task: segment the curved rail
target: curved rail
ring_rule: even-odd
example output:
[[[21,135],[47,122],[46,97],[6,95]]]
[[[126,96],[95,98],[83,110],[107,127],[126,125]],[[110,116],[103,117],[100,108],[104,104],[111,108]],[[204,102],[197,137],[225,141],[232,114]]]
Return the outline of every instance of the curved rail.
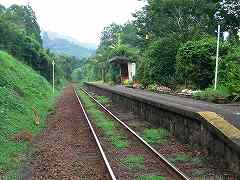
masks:
[[[188,177],[181,171],[169,162],[166,158],[150,145],[142,138],[127,125],[123,122],[110,111],[99,102],[92,96],[82,88],[79,88],[86,94],[96,103],[107,113],[113,118],[116,120],[130,132],[145,145],[162,161],[170,168],[176,173],[184,180],[192,180]]]
[[[109,173],[112,180],[116,180],[116,178],[110,165],[105,154],[98,138],[95,132],[89,119],[87,114],[79,97],[77,94],[76,90],[74,89],[75,96],[77,97],[79,103],[82,110],[84,114],[84,116],[88,124],[93,135],[99,149],[105,164],[107,167]]]

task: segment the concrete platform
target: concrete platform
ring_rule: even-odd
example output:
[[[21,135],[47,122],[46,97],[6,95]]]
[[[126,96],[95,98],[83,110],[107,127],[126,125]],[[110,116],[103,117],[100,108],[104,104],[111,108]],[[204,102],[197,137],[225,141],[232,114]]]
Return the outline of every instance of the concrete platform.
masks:
[[[102,95],[110,97],[113,102],[121,104],[127,108],[143,117],[143,119],[156,125],[168,129],[173,136],[177,137],[182,143],[186,143],[192,145],[193,149],[198,147],[206,149],[211,157],[217,162],[226,166],[238,174],[240,179],[240,105],[237,104],[225,105],[210,103],[182,97],[154,93],[143,90],[127,88],[122,86],[113,86],[102,84],[85,83],[86,88],[90,91]]]
[[[208,102],[187,98],[176,96],[169,95],[150,92],[145,90],[141,90],[137,89],[127,88],[123,86],[112,86],[105,84],[96,84],[100,87],[111,90],[120,92],[121,93],[126,93],[132,96],[134,96],[146,99],[151,101],[158,102],[162,104],[165,104],[172,107],[175,107],[184,109],[197,112],[208,111],[214,112],[221,116],[227,121],[231,124],[235,126],[236,128],[240,129],[240,104],[216,104]]]

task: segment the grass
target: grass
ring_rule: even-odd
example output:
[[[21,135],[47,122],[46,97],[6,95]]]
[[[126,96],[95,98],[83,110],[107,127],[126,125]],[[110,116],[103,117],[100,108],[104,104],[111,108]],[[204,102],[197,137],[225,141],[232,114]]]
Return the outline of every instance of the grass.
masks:
[[[128,147],[128,142],[127,138],[120,135],[115,135],[111,136],[111,141],[114,147],[116,147],[118,149],[123,149],[127,147]]]
[[[231,95],[230,91],[225,87],[217,87],[219,88],[215,90],[212,88],[208,88],[203,91],[199,92],[193,94],[193,96],[195,99],[204,100],[212,102],[216,100],[217,97],[222,97],[228,99]]]
[[[150,144],[163,144],[167,142],[169,135],[169,134],[168,130],[161,128],[156,129],[152,128],[149,128],[144,130],[143,135],[144,140],[145,140]]]
[[[141,176],[137,177],[137,180],[165,180],[165,177],[161,176],[157,176],[143,175],[145,176]]]
[[[102,104],[109,104],[111,101],[108,97],[104,96],[96,96],[96,99]]]
[[[203,179],[204,178],[204,175],[206,177],[208,176],[208,172],[204,170],[194,170],[191,173],[192,176],[194,176],[194,177],[200,177],[201,176],[202,177],[201,180],[205,180],[205,179]],[[207,178],[206,179],[207,179]]]
[[[10,139],[11,136],[23,131],[27,131],[33,135],[36,135],[45,125],[45,119],[50,108],[52,107],[54,99],[51,92],[51,85],[40,75],[29,67],[19,62],[5,52],[0,51],[0,121],[0,179],[16,179],[17,171],[21,166],[22,160],[24,159],[24,155],[30,146],[30,144],[26,142],[20,142],[18,143]],[[36,126],[34,122],[34,116],[31,108],[36,108],[41,120],[39,126]]]
[[[133,170],[139,170],[144,168],[144,157],[140,155],[130,155],[124,158],[120,159],[121,164],[128,168],[128,169]]]
[[[189,162],[193,159],[192,158],[190,155],[182,154],[177,154],[173,157],[169,158],[169,160],[173,163],[184,163]]]
[[[113,121],[106,116],[105,113],[99,110],[98,109],[97,105],[90,100],[90,99],[84,92],[80,91],[79,90],[79,94],[86,108],[86,109],[90,116],[93,120],[98,128],[102,129],[104,133],[110,140],[112,144],[116,149],[121,150],[128,147],[128,141],[125,135],[121,134],[118,129],[118,124]]]

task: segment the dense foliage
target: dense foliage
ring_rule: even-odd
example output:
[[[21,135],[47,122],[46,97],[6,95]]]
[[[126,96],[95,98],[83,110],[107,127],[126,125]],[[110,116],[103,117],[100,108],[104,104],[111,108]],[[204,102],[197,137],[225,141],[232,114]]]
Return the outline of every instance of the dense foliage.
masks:
[[[192,0],[143,0],[146,5],[139,11],[133,14],[134,20],[123,25],[116,24],[114,23],[104,28],[99,48],[97,50],[96,56],[90,57],[83,67],[85,72],[86,80],[91,80],[116,81],[118,74],[109,63],[110,59],[115,56],[123,56],[134,60],[137,65],[137,75],[136,80],[146,86],[157,85],[164,85],[174,89],[183,88],[204,89],[212,86],[214,82],[216,51],[217,44],[216,37],[217,24],[221,24],[220,56],[218,86],[218,91],[230,91],[230,97],[239,96],[239,70],[238,53],[239,45],[237,35],[240,24],[240,3],[236,0],[232,1],[228,0],[204,0],[200,1]],[[227,31],[230,35],[228,42],[223,42],[223,31]],[[89,74],[91,72],[96,74]]]
[[[233,50],[229,52],[225,59],[225,63],[226,67],[225,72],[222,72],[226,75],[224,77],[226,78],[223,82],[229,89],[233,94],[237,95],[236,98],[238,97],[239,99],[240,95],[240,51],[239,44],[237,47],[233,47]]]
[[[178,53],[176,59],[176,74],[183,82],[184,80],[186,84],[190,84],[194,85],[199,88],[206,88],[213,84],[215,65],[216,59],[215,54],[216,56],[216,39],[207,37],[197,41],[190,41],[186,42],[183,46],[179,48]],[[220,48],[220,57],[224,58],[224,57],[227,53],[229,49],[229,48],[228,44],[223,44]],[[219,65],[222,65],[222,61],[220,61]],[[223,66],[220,66],[220,70],[221,68]]]
[[[93,81],[100,80],[114,82],[119,82],[119,67],[114,66],[108,62],[110,59],[116,56],[121,56],[129,58],[132,61],[138,63],[139,55],[139,51],[138,49],[140,44],[140,39],[137,35],[137,30],[133,23],[128,22],[123,25],[118,25],[114,23],[104,28],[101,37],[101,41],[99,46],[96,52],[96,55],[89,58],[85,63],[82,68],[84,72],[86,72],[84,80]]]
[[[1,6],[0,11],[0,50],[6,51],[10,54],[31,67],[45,77],[48,81],[52,81],[52,61],[55,60],[56,62],[57,76],[57,82],[62,82],[66,79],[70,80],[72,69],[76,67],[71,65],[77,64],[78,59],[71,57],[56,55],[47,50],[43,48],[40,28],[37,22],[34,12],[30,6],[23,6],[13,5],[8,8]],[[71,61],[76,61],[74,63]]]
[[[170,79],[172,79],[175,72],[175,59],[174,61],[177,52],[176,51],[176,47],[178,43],[173,39],[171,38],[163,38],[152,42],[147,49],[144,54],[145,54],[144,59],[141,65],[142,66],[142,71],[138,71],[140,79],[141,77],[141,82],[145,85],[152,84],[157,82],[161,82],[162,84],[166,84],[168,83]]]

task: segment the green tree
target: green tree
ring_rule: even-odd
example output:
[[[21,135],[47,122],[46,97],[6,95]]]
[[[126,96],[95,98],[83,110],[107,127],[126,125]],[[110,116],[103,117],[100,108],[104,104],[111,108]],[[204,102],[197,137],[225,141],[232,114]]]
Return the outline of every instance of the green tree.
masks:
[[[123,25],[122,30],[120,34],[121,43],[125,45],[129,45],[127,46],[135,48],[141,47],[141,40],[139,36],[137,34],[137,29],[132,22],[128,22]]]
[[[216,46],[216,42],[215,38],[208,37],[204,38],[204,39],[196,41],[189,41],[184,44],[178,51],[176,61],[176,73],[178,77],[182,79],[185,83],[187,85],[191,84],[194,85],[199,88],[203,89],[208,87],[213,84],[214,74],[215,68]],[[220,48],[220,57],[224,57],[228,52],[229,48],[229,44],[222,44]],[[220,62],[220,69],[223,64],[221,60]]]
[[[136,19],[135,24],[139,30],[140,34],[143,38],[148,34],[152,39],[159,38],[163,38],[169,36],[169,37],[173,36],[182,42],[186,42],[187,40],[191,40],[194,35],[198,35],[200,33],[204,33],[209,32],[213,33],[215,29],[214,22],[214,17],[216,6],[216,2],[213,0],[167,0],[148,0],[148,4],[144,7],[142,11],[135,14]]]
[[[16,25],[21,31],[25,31],[27,35],[31,37],[40,43],[41,46],[42,44],[42,42],[40,33],[41,33],[39,25],[38,25],[36,17],[34,12],[31,7],[32,6],[23,6],[13,5],[8,8],[7,8],[6,12],[4,16],[4,19],[10,23],[12,23]]]
[[[218,2],[218,8],[216,14],[217,20],[221,23],[222,27],[223,30],[231,32],[231,34],[235,35],[236,36],[238,29],[239,31],[240,25],[240,2],[237,0],[222,0]]]
[[[224,81],[222,81],[223,84],[227,86],[232,93],[233,95],[237,95],[238,99],[240,96],[240,51],[239,44],[236,44],[238,45],[232,47],[232,49],[228,54],[224,60],[225,66],[226,67],[223,72],[225,76],[223,77],[225,77]]]
[[[110,25],[105,27],[102,33],[101,34],[100,48],[103,47],[112,46],[110,45],[115,44],[119,41],[119,37],[121,30],[122,32],[122,26],[114,23]]]
[[[144,60],[141,65],[140,70],[141,75],[139,77],[141,78],[141,82],[145,85],[147,85],[153,83],[158,83],[168,85],[169,80],[173,78],[175,74],[175,59],[177,52],[177,48],[178,44],[174,39],[170,38],[162,38],[160,39],[152,42],[148,48],[145,53]]]

